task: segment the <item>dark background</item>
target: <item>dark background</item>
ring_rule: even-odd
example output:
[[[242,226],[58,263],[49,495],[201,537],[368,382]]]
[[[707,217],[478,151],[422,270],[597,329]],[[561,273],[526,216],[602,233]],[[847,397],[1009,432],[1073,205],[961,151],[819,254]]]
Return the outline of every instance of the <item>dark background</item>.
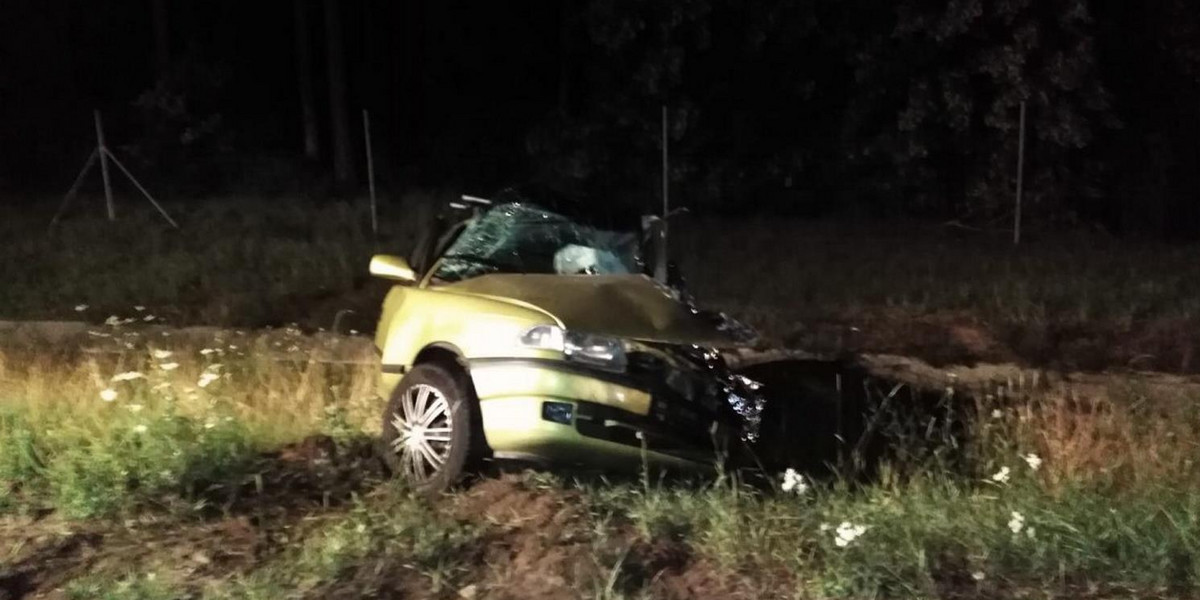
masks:
[[[1020,102],[1028,103],[1026,210],[1035,229],[1085,225],[1123,234],[1194,238],[1200,230],[1200,12],[1187,0],[898,0],[762,0],[350,1],[335,3],[341,22],[353,175],[340,181],[333,172],[325,0],[298,0],[308,15],[319,151],[316,161],[304,158],[296,57],[296,4],[291,0],[165,0],[167,53],[157,51],[153,1],[7,0],[0,4],[0,193],[13,204],[66,189],[93,144],[91,108],[102,109],[112,148],[159,190],[179,200],[240,193],[341,197],[360,192],[366,179],[360,110],[371,111],[377,168],[385,193],[417,186],[484,192],[508,183],[535,180],[587,192],[602,201],[654,207],[660,184],[660,106],[670,107],[673,198],[700,212],[954,219],[974,227],[1002,227],[1012,216]]]

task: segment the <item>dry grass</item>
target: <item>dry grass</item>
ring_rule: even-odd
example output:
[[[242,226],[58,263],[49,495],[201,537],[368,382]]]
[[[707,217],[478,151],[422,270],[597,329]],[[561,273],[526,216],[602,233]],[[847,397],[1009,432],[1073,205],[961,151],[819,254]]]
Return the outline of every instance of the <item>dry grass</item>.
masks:
[[[1200,470],[1195,458],[1200,457],[1200,422],[1192,405],[1177,398],[1141,398],[1141,403],[1132,405],[1119,401],[1059,394],[1032,399],[1017,408],[1010,438],[1021,440],[1023,445],[1044,459],[1043,482],[1053,490],[1082,483],[1108,485],[1123,489],[1151,487],[1169,482],[1178,482],[1183,485],[1200,481]]]
[[[595,597],[639,596],[664,579],[634,575],[660,562],[654,551],[676,553],[684,563],[662,577],[692,577],[722,594],[741,588],[745,597],[924,597],[954,595],[1075,595],[1092,592],[1187,596],[1200,567],[1200,476],[1193,462],[1198,417],[1188,398],[1131,391],[1116,378],[1106,394],[1004,386],[1004,393],[956,398],[978,416],[958,425],[914,423],[899,403],[896,422],[921,428],[887,428],[892,443],[928,446],[930,439],[959,444],[929,456],[912,464],[884,464],[874,479],[813,483],[800,495],[747,487],[725,480],[699,485],[578,483],[541,476],[528,487],[546,494],[580,485],[592,522],[571,523],[607,554],[594,557],[621,586],[597,585]],[[0,506],[17,512],[46,507],[77,518],[161,512],[170,497],[187,496],[189,483],[246,475],[245,458],[316,432],[358,434],[376,422],[375,368],[272,359],[310,351],[277,349],[273,339],[223,339],[218,357],[216,340],[169,348],[139,342],[122,354],[46,354],[44,349],[8,349],[0,354],[0,432],[8,442],[0,448],[0,475],[19,486],[0,491]],[[326,520],[291,550],[203,592],[202,597],[276,597],[345,582],[337,574],[351,571],[369,587],[381,548],[393,553],[392,563],[419,566],[411,589],[445,593],[504,566],[462,562],[462,548],[486,545],[497,524],[472,521],[386,490],[376,490],[387,502],[372,500]],[[80,593],[174,597],[182,588],[121,573],[78,582]],[[836,528],[842,523],[865,528],[854,539],[840,544]],[[113,383],[113,375],[136,370],[146,377]],[[613,544],[641,549],[632,555],[611,552]],[[98,395],[106,388],[118,392],[110,403]],[[200,388],[203,374],[222,375]],[[1020,531],[1013,531],[1013,513],[1021,514]],[[304,338],[283,333],[301,347]]]
[[[377,366],[325,364],[309,360],[284,360],[267,349],[265,339],[251,336],[210,341],[202,346],[169,345],[122,335],[121,352],[87,353],[49,353],[37,348],[4,348],[0,353],[0,436],[9,441],[0,448],[0,479],[14,484],[0,486],[0,505],[21,510],[51,506],[80,517],[127,511],[162,494],[188,496],[217,480],[237,480],[252,466],[259,453],[320,433],[338,436],[359,436],[377,422]],[[305,356],[306,349],[286,354]],[[297,345],[309,342],[297,337]]]

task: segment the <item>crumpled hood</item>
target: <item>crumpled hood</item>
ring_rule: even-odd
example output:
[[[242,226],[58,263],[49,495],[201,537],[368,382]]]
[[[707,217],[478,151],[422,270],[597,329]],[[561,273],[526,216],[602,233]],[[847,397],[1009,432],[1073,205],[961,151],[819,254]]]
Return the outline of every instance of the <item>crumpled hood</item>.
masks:
[[[490,274],[444,286],[443,290],[458,293],[481,295],[524,302],[546,311],[561,321],[567,329],[644,341],[723,347],[745,346],[747,342],[734,326],[715,315],[695,312],[671,296],[668,289],[645,275],[554,275],[532,274]]]

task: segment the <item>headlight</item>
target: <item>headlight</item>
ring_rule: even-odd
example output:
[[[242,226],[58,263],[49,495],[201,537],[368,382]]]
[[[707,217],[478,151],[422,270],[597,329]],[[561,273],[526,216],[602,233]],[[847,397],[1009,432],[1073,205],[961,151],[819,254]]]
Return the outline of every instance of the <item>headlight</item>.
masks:
[[[563,353],[566,359],[613,371],[624,371],[627,363],[624,342],[617,338],[563,330],[559,327],[551,325],[540,325],[529,329],[520,335],[520,344],[526,347],[558,351]]]

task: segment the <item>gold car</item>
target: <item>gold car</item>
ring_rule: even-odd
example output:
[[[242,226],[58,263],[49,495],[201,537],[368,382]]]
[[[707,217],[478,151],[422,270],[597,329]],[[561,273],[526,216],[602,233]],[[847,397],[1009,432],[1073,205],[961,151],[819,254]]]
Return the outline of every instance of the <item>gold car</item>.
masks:
[[[508,189],[492,202],[473,198],[454,205],[468,213],[421,244],[411,261],[391,255],[375,255],[369,268],[373,275],[395,281],[384,302],[375,341],[382,355],[381,391],[389,400],[383,415],[382,447],[390,467],[422,489],[437,490],[452,484],[474,460],[507,459],[625,469],[653,466],[688,470],[713,466],[725,444],[743,435],[757,405],[750,383],[730,373],[716,349],[745,343],[746,331],[724,317],[695,309],[680,291],[646,274],[655,262],[651,241],[661,239],[655,218],[620,219],[586,213],[587,206],[559,199],[530,201],[527,193]]]

